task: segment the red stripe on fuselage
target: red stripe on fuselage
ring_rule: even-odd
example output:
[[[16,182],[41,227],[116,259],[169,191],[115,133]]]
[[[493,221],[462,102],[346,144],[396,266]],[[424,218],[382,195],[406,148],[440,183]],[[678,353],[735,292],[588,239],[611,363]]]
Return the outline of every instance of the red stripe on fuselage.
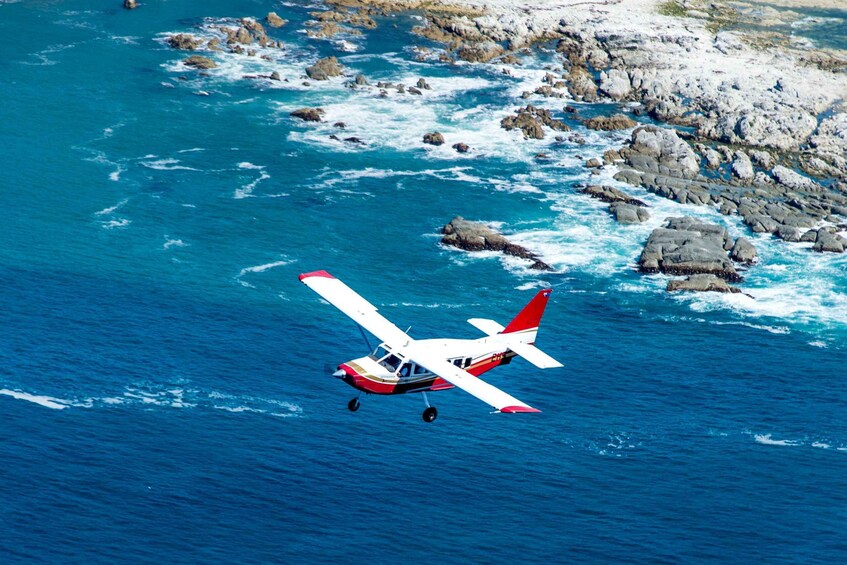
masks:
[[[434,376],[430,379],[415,381],[402,381],[395,383],[386,383],[360,373],[349,365],[345,363],[340,365],[339,369],[344,370],[346,374],[344,381],[349,385],[366,393],[383,395],[404,394],[409,392],[436,391],[454,388],[452,384],[438,376]],[[471,375],[478,376],[504,363],[508,363],[515,354],[511,352],[503,352],[494,354],[475,363],[466,369]]]

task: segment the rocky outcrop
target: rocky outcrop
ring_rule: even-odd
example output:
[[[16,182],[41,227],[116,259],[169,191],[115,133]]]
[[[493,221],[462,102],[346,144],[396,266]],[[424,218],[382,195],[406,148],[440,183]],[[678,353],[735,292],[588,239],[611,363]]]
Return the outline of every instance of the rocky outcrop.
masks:
[[[314,80],[327,80],[332,77],[336,77],[341,75],[343,70],[336,57],[332,56],[320,59],[313,65],[306,69],[306,73],[308,77]]]
[[[738,237],[730,251],[730,258],[734,261],[741,263],[750,264],[754,263],[757,259],[757,250],[749,240],[743,237]]]
[[[728,256],[727,251],[733,247],[726,228],[705,223],[691,217],[667,218],[665,227],[653,230],[638,261],[640,271],[648,273],[662,273],[676,275],[710,274],[729,281],[738,281],[742,280]]]
[[[590,129],[604,131],[608,131],[628,129],[635,127],[638,123],[623,114],[612,115],[607,117],[603,116],[587,119],[583,121],[583,125]]]
[[[456,247],[468,251],[481,251],[485,250],[501,252],[505,254],[533,261],[530,269],[543,270],[551,270],[550,266],[538,259],[535,254],[523,247],[509,242],[507,238],[493,230],[485,224],[466,220],[457,215],[450,223],[443,227],[442,232],[443,236],[441,240],[442,244]]]
[[[451,146],[455,150],[459,153],[467,153],[470,149],[470,148],[467,144],[463,143],[457,143]]]
[[[540,139],[544,138],[544,125],[556,131],[569,131],[570,129],[565,123],[552,117],[549,111],[529,104],[526,108],[521,108],[516,111],[516,115],[506,117],[501,120],[501,126],[508,131],[519,129],[523,132],[525,138]]]
[[[298,118],[305,121],[312,122],[321,122],[324,114],[324,110],[320,108],[301,108],[290,113],[291,116]]]
[[[432,132],[426,133],[423,137],[423,143],[431,145],[438,146],[443,145],[445,142],[443,135],[439,132]]]
[[[267,15],[265,19],[266,23],[271,27],[276,28],[280,28],[288,22],[275,13],[276,12],[270,11]]]
[[[647,209],[643,207],[621,202],[611,203],[609,209],[616,221],[622,224],[635,224],[642,223],[650,219],[650,215]]]
[[[726,281],[711,274],[699,274],[692,275],[684,279],[678,279],[669,281],[666,288],[667,292],[682,291],[705,292],[738,293],[742,292],[739,288],[729,285]]]
[[[203,44],[203,40],[195,37],[190,34],[176,34],[167,38],[167,42],[170,47],[181,50],[195,50]]]
[[[638,170],[644,172],[656,173],[668,176],[686,179],[692,179],[697,177],[700,171],[699,160],[691,147],[680,138],[676,130],[651,126],[642,126],[633,131],[630,146],[620,152],[629,165]]]
[[[589,185],[581,189],[581,192],[599,200],[610,203],[616,203],[620,202],[641,207],[647,206],[643,201],[632,197],[624,192],[614,187],[610,186]]]
[[[817,232],[815,241],[812,250],[819,252],[843,253],[847,247],[847,239],[837,234],[833,228],[820,228]]]
[[[183,61],[183,64],[189,67],[200,69],[212,69],[217,67],[217,64],[209,58],[198,55],[192,55]]]
[[[503,47],[496,43],[492,42],[486,42],[479,44],[465,45],[459,48],[456,55],[462,60],[473,63],[486,63],[497,57],[503,55],[505,51]]]

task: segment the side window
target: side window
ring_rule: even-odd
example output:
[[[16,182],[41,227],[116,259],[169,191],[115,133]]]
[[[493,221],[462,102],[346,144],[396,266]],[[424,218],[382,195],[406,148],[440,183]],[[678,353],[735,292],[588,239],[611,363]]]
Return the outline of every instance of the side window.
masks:
[[[414,373],[415,375],[419,375],[429,373],[429,371],[424,367],[419,365],[415,365],[414,369]]]
[[[464,366],[465,368],[471,365],[472,360],[473,359],[469,357],[464,359]]]
[[[404,363],[400,369],[399,374],[402,377],[407,377],[410,375],[411,371],[411,365],[408,363]]]
[[[454,365],[460,368],[462,368],[463,359],[454,359],[452,362]]]

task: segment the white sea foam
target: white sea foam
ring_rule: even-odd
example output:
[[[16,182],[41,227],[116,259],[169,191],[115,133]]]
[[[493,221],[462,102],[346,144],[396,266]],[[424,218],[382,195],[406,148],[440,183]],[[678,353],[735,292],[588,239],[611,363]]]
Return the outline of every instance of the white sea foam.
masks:
[[[183,240],[179,239],[172,239],[165,236],[166,241],[163,245],[163,249],[167,250],[173,247],[185,247],[188,245]]]
[[[237,165],[239,169],[246,170],[256,170],[261,172],[258,177],[252,181],[235,190],[233,198],[238,199],[253,197],[253,191],[259,183],[272,177],[265,171],[265,167],[246,162],[242,162]]]
[[[778,440],[772,439],[772,434],[755,434],[754,438],[756,442],[764,445],[781,446],[795,446],[801,444],[797,441],[791,440],[782,439],[784,440]]]
[[[123,206],[128,202],[128,199],[123,199],[115,205],[102,209],[94,213],[96,216],[100,216],[107,215],[111,214]]]
[[[179,170],[184,170],[197,171],[198,169],[177,164],[181,161],[173,158],[165,158],[152,161],[140,161],[141,165],[151,169],[166,171]]]
[[[115,219],[102,222],[100,223],[104,229],[110,229],[123,228],[128,226],[131,224],[131,220],[124,218]]]
[[[9,396],[16,399],[28,401],[50,409],[64,409],[69,407],[69,401],[49,396],[40,395],[36,395],[20,391],[16,391],[7,389],[0,389],[0,395]]]
[[[239,273],[237,277],[241,277],[249,273],[261,273],[271,269],[291,264],[295,261],[285,259],[260,265],[243,268]]]

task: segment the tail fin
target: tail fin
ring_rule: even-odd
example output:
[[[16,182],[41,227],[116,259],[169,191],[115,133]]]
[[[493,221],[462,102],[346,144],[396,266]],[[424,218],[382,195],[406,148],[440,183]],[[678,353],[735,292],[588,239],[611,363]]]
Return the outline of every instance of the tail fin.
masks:
[[[502,332],[503,334],[535,329],[537,329],[546,306],[552,289],[542,289],[536,295],[521,311],[505,328]]]

